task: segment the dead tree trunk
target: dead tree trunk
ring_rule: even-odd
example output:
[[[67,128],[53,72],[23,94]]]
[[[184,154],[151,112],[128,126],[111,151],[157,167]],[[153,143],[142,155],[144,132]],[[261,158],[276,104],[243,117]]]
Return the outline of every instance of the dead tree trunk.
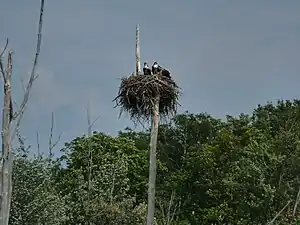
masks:
[[[0,207],[0,224],[4,225],[8,224],[10,199],[9,198],[11,190],[11,182],[12,176],[11,172],[12,168],[12,153],[10,143],[10,136],[11,110],[12,112],[11,105],[11,87],[12,65],[12,52],[9,52],[8,55],[6,70],[3,75],[4,85],[4,103],[2,125],[2,147],[1,170],[1,191],[0,200],[1,198]]]
[[[12,104],[11,85],[12,69],[13,65],[12,60],[12,52],[8,52],[7,64],[5,68],[3,64],[2,57],[6,51],[8,43],[8,38],[4,49],[0,55],[0,73],[2,74],[4,85],[4,103],[2,123],[2,155],[0,163],[0,225],[8,225],[9,221],[10,210],[12,191],[12,182],[13,160],[13,154],[11,144],[16,134],[19,130],[19,126],[23,115],[27,105],[29,96],[32,86],[33,82],[36,78],[35,70],[37,65],[37,62],[39,57],[41,42],[42,20],[44,4],[44,0],[41,0],[39,27],[37,45],[37,49],[33,67],[28,84],[27,83],[26,89],[23,100],[17,112],[13,113]],[[17,119],[15,127],[11,136],[11,122]]]
[[[139,30],[139,25],[137,25],[136,28],[136,49],[135,53],[136,57],[136,75],[141,74],[141,69],[140,54],[140,45]]]
[[[150,151],[149,156],[150,160],[149,171],[148,194],[148,204],[147,221],[147,225],[154,225],[155,200],[155,196],[156,176],[156,159],[157,139],[158,134],[159,118],[159,105],[160,97],[156,96],[155,100],[154,98],[154,103],[152,119],[151,133],[150,146]]]

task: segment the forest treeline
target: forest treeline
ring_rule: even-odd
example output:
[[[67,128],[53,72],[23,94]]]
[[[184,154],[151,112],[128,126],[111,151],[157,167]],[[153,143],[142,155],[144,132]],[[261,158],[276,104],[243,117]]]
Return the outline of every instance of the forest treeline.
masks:
[[[158,156],[156,203],[155,219],[158,225],[230,225],[295,224],[299,217],[300,163],[300,99],[291,101],[279,101],[275,104],[259,105],[251,115],[242,114],[236,117],[229,116],[221,120],[205,113],[193,114],[188,112],[174,117],[170,123],[160,125],[158,140]],[[147,196],[148,168],[149,131],[137,132],[129,128],[119,132],[117,138],[95,131],[91,137],[81,136],[65,144],[60,158],[30,157],[26,145],[16,151],[13,173],[13,186],[10,225],[17,225],[77,225],[81,224],[108,225],[145,225]]]

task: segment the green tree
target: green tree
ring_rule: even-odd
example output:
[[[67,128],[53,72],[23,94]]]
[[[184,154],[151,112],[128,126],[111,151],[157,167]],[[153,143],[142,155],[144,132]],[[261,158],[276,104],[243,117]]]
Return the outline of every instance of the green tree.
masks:
[[[161,198],[175,189],[182,203],[179,217],[193,224],[208,224],[212,223],[221,224],[264,224],[271,220],[289,200],[295,201],[299,186],[299,155],[298,151],[299,147],[299,122],[297,122],[299,107],[299,102],[279,101],[277,105],[268,104],[255,109],[252,116],[242,114],[236,118],[229,116],[223,122],[204,114],[195,115],[186,114],[175,117],[176,122],[165,126],[160,135],[160,143],[159,148],[160,160],[167,168],[164,174],[159,174],[162,194]],[[294,204],[290,205],[282,222],[290,217]],[[294,222],[293,218],[288,220]]]
[[[224,225],[255,225],[266,224],[290,202],[275,220],[275,224],[292,225],[299,219],[298,194],[300,186],[300,101],[279,101],[275,104],[269,103],[263,106],[258,106],[251,115],[242,114],[237,117],[227,116],[225,120],[216,119],[207,114],[193,114],[187,113],[175,116],[171,122],[160,126],[158,140],[157,201],[156,205],[157,215],[156,221],[158,225],[196,225],[200,224],[207,225],[215,224]],[[18,153],[14,166],[14,185],[11,224],[79,224],[145,224],[148,171],[149,130],[142,132],[136,132],[128,128],[115,137],[96,132],[92,137],[79,137],[66,144],[62,151],[63,155],[58,162],[40,158],[31,158]],[[90,146],[92,154],[88,154]]]
[[[66,163],[67,167],[62,169],[60,173],[60,187],[68,205],[67,214],[68,220],[66,224],[143,224],[145,216],[143,204],[136,206],[134,196],[129,196],[130,186],[130,178],[134,179],[139,168],[139,157],[132,157],[137,150],[133,142],[125,138],[120,137],[116,138],[100,133],[95,133],[91,138],[83,137],[77,138],[66,145],[63,151],[64,154],[61,159]],[[92,174],[90,182],[89,179],[89,163],[90,157],[87,150],[90,145],[92,149]]]
[[[64,199],[62,199],[58,192],[52,174],[53,169],[56,164],[49,159],[45,159],[41,157],[29,157],[27,152],[17,152],[14,162],[13,177],[13,182],[14,186],[12,194],[12,199],[11,214],[9,224],[14,225],[24,225],[45,224],[54,225],[61,224],[66,219],[65,204]]]

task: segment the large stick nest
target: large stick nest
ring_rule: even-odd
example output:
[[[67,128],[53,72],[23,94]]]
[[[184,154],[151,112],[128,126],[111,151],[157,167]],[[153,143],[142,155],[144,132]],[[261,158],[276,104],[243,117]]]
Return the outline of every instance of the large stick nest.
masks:
[[[161,119],[166,119],[172,116],[176,113],[177,109],[180,92],[180,89],[174,81],[170,78],[162,76],[162,70],[160,74],[152,75],[131,75],[130,77],[126,77],[122,78],[117,97],[112,101],[116,101],[116,106],[122,107],[121,108],[120,116],[124,110],[129,113],[131,119],[138,121],[143,120],[150,121],[153,111],[155,97],[159,96],[159,113]]]

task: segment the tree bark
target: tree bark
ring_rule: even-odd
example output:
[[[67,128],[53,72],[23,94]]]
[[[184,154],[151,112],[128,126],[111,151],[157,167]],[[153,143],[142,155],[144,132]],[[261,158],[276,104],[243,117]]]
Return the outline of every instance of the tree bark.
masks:
[[[148,204],[147,221],[147,225],[154,225],[155,200],[155,196],[156,176],[156,159],[157,139],[158,134],[159,118],[159,102],[160,98],[158,95],[155,99],[154,103],[152,119],[151,135],[150,146],[150,152],[149,156],[150,160],[149,171],[148,194]]]
[[[41,44],[42,18],[43,17],[44,1],[45,0],[41,0],[39,27],[37,45],[37,49],[33,67],[29,81],[27,85],[23,101],[17,113],[13,114],[12,103],[11,87],[12,67],[12,52],[8,52],[8,58],[7,65],[5,70],[2,61],[2,57],[7,47],[8,39],[6,45],[4,49],[0,55],[0,72],[3,76],[4,88],[4,106],[2,116],[2,155],[0,163],[0,225],[8,225],[9,221],[11,201],[12,191],[12,182],[13,160],[14,155],[13,154],[11,144],[14,138],[14,136],[19,128],[20,122],[26,108],[32,84],[36,77],[35,71],[39,56]],[[11,121],[18,119],[14,131],[11,138]]]
[[[4,103],[2,123],[2,146],[1,169],[1,190],[0,188],[1,193],[0,214],[0,225],[8,225],[9,216],[10,198],[11,194],[12,164],[12,154],[10,142],[10,131],[11,115],[10,117],[11,111],[11,87],[12,65],[12,53],[9,51],[8,56],[7,68],[4,81]]]
[[[135,53],[136,57],[136,75],[141,74],[141,69],[140,54],[140,46],[139,31],[139,25],[137,25],[136,28],[136,49]]]

